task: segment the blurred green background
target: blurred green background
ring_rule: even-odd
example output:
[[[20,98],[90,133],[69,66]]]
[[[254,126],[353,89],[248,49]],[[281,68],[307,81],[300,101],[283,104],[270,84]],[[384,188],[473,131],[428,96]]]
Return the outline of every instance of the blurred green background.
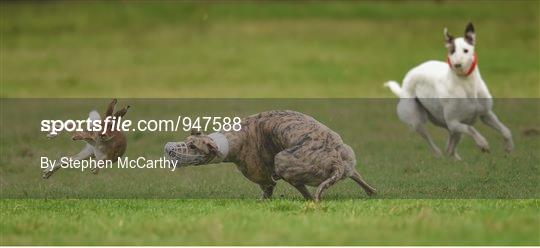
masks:
[[[1,97],[394,97],[381,84],[388,80],[400,80],[413,67],[429,59],[446,60],[442,31],[447,26],[452,34],[462,36],[467,21],[473,21],[477,30],[479,63],[482,74],[495,97],[540,97],[539,80],[539,1],[437,1],[375,2],[213,2],[193,3],[178,1],[126,1],[114,2],[71,1],[36,3],[2,2],[1,42],[2,82]]]

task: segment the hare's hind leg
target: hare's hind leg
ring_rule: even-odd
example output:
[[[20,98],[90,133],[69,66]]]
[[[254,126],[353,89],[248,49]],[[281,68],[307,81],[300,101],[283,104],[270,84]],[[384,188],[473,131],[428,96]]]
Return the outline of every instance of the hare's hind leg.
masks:
[[[72,161],[73,160],[83,160],[88,158],[93,155],[94,155],[94,151],[92,147],[91,146],[87,144],[78,154],[71,156]],[[53,166],[55,167],[45,169],[42,173],[42,178],[44,179],[48,179],[53,174],[61,168],[61,166],[59,165]]]

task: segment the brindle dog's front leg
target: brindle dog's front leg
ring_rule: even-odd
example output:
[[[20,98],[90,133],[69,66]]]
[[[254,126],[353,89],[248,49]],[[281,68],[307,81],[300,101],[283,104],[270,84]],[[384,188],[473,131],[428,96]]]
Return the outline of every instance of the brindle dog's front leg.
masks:
[[[313,197],[310,192],[305,185],[303,185],[293,184],[293,185],[302,195],[306,200],[313,200]]]
[[[277,154],[274,159],[275,167],[275,175],[272,176],[274,180],[278,179],[282,179],[296,188],[302,195],[306,200],[313,200],[313,197],[303,182],[301,183],[299,182],[298,177],[302,177],[309,173],[309,167],[296,162],[298,162],[296,158],[291,154],[291,150],[292,149],[288,149]],[[294,148],[292,150],[298,150]]]
[[[275,187],[276,184],[274,183],[272,184],[260,184],[259,187],[261,188],[262,192],[261,199],[269,199],[272,197]]]

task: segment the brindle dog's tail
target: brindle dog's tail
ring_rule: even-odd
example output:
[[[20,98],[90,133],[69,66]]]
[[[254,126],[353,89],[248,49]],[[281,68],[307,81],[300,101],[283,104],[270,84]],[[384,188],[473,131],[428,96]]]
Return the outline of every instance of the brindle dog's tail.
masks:
[[[353,175],[350,176],[351,180],[352,179],[361,186],[366,193],[370,196],[375,195],[376,193],[376,189],[370,186],[362,177],[357,171],[354,171]]]

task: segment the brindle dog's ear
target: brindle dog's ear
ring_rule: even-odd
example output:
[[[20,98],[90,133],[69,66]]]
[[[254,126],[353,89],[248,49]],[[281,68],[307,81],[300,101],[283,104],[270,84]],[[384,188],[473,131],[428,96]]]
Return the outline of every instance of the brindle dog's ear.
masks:
[[[473,26],[472,22],[469,22],[466,27],[465,32],[465,33],[464,37],[467,43],[474,46],[476,41],[476,38],[474,26]]]
[[[207,147],[208,147],[209,154],[217,154],[218,152],[218,147],[213,143],[207,143]]]
[[[454,37],[450,34],[448,33],[448,29],[446,28],[444,28],[445,45],[448,50],[449,53],[452,54],[453,54],[455,50]]]
[[[191,135],[202,135],[202,133],[199,129],[193,128],[191,130]]]

